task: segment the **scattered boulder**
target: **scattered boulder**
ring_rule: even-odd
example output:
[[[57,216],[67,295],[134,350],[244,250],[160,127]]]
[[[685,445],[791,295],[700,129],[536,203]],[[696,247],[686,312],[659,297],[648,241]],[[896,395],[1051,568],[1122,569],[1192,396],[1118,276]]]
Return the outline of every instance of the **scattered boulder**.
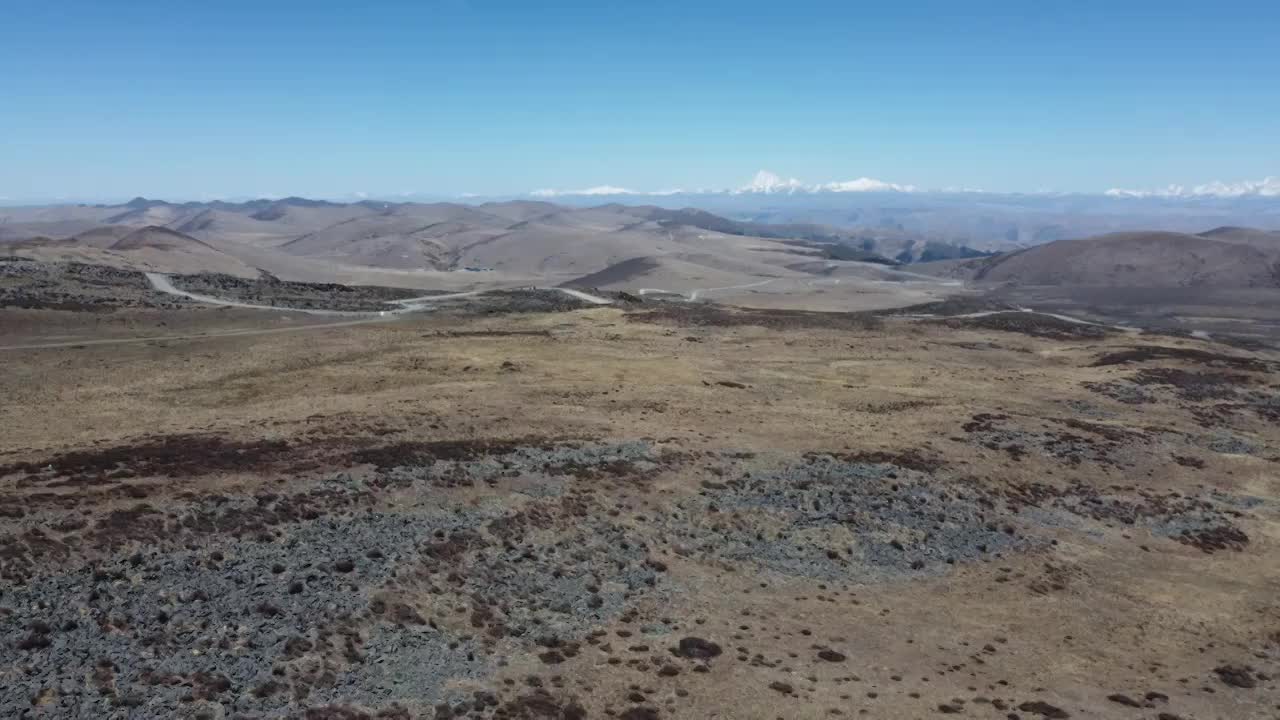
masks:
[[[1223,665],[1214,669],[1215,673],[1224,684],[1234,687],[1245,689],[1251,689],[1257,687],[1257,681],[1250,669],[1244,667],[1233,665]]]
[[[1107,699],[1112,702],[1130,707],[1142,707],[1142,704],[1126,695],[1117,693],[1107,696]]]
[[[677,647],[672,652],[678,656],[691,659],[709,659],[722,655],[722,649],[717,643],[697,637],[690,637],[681,638]]]
[[[1040,715],[1051,720],[1064,720],[1070,717],[1070,713],[1062,709],[1043,701],[1038,700],[1024,702],[1018,706],[1019,710]]]

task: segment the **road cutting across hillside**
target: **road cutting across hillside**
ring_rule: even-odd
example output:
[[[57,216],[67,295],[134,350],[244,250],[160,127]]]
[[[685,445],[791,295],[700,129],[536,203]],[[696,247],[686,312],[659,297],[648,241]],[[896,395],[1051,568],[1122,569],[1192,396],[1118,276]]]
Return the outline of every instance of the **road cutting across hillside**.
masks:
[[[442,301],[453,300],[481,295],[484,291],[480,290],[436,295],[427,295],[389,301],[388,306],[397,306],[388,310],[365,311],[351,311],[293,307],[257,304],[226,299],[182,290],[174,286],[166,274],[146,271],[145,276],[153,288],[160,292],[207,304],[239,308],[294,312],[323,316],[372,318],[393,316],[433,309],[431,305]],[[613,303],[611,299],[568,288],[552,288],[569,296],[594,305],[608,305]]]

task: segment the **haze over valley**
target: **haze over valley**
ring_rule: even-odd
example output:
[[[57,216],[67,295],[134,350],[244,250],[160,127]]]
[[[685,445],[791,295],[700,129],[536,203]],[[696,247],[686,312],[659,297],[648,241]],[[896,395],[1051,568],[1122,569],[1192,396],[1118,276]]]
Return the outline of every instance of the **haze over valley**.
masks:
[[[530,286],[590,288],[673,299],[712,299],[759,307],[851,311],[903,306],[953,296],[1000,291],[1029,299],[1029,287],[1054,288],[1077,295],[1090,287],[1167,289],[1170,298],[1232,291],[1264,297],[1277,286],[1279,201],[1265,196],[1163,199],[1117,197],[956,195],[904,192],[781,191],[769,184],[761,189],[719,195],[643,197],[622,194],[461,202],[338,202],[295,197],[234,202],[173,202],[140,198],[125,203],[0,207],[0,249],[17,256],[176,274],[211,272],[242,277],[464,291]],[[680,205],[685,200],[707,200],[724,208],[725,215]],[[1099,235],[1071,234],[1076,228],[1110,230]],[[621,200],[661,200],[663,204],[626,205]]]

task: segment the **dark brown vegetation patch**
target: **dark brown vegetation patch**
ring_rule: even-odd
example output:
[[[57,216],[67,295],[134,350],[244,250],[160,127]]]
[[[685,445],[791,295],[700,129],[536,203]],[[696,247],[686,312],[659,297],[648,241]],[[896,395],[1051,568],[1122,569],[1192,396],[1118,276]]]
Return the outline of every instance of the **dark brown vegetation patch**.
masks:
[[[1177,360],[1209,367],[1255,372],[1267,372],[1272,369],[1273,364],[1258,359],[1222,354],[1194,348],[1181,348],[1144,345],[1102,355],[1090,366],[1101,367],[1168,359]]]
[[[94,540],[103,541],[108,545],[115,545],[130,541],[155,542],[163,538],[166,524],[164,515],[152,506],[142,503],[132,508],[111,511],[98,520],[94,532]]]
[[[1241,530],[1231,525],[1221,525],[1210,528],[1194,530],[1187,530],[1177,537],[1178,542],[1198,548],[1207,554],[1220,550],[1242,551],[1249,542],[1249,536]]]
[[[434,333],[424,335],[424,337],[435,337],[458,338],[467,337],[490,338],[515,337],[552,337],[549,330],[508,330],[490,329],[488,330],[454,331],[438,331]]]
[[[61,293],[54,291],[46,291],[40,295],[29,295],[4,289],[0,294],[0,308],[11,308],[27,310],[49,310],[71,312],[105,313],[120,309],[120,304],[104,298],[84,298],[67,293]]]
[[[683,658],[707,660],[717,657],[722,654],[722,649],[717,643],[699,637],[690,636],[681,639],[676,647],[671,650],[673,654]]]
[[[1233,687],[1247,689],[1251,689],[1257,686],[1257,681],[1252,671],[1248,668],[1235,665],[1223,665],[1214,669],[1215,673],[1223,683]]]
[[[1230,517],[1238,517],[1240,512],[1229,509],[1223,510],[1206,498],[1134,486],[1113,485],[1104,490],[1078,480],[1062,486],[1032,481],[1013,481],[999,491],[1009,508],[1016,512],[1025,507],[1056,509],[1100,522],[1131,526],[1140,525],[1148,527],[1159,534],[1211,554],[1219,550],[1243,551],[1251,539],[1230,521]],[[1058,585],[1066,586],[1057,573],[1051,572],[1045,582],[1056,589]]]
[[[145,502],[103,512],[89,523],[77,512],[49,522],[47,526],[66,536],[57,538],[39,528],[30,528],[20,534],[0,535],[0,578],[20,582],[31,576],[35,570],[68,560],[75,552],[87,557],[116,551],[136,543],[147,545],[190,542],[200,538],[252,538],[260,542],[273,542],[284,526],[318,519],[336,512],[348,512],[353,508],[367,506],[370,500],[369,494],[323,486],[291,494],[258,493],[251,501],[235,500],[218,494],[198,496],[184,492],[182,502],[158,506]]]
[[[573,698],[558,698],[540,688],[533,692],[505,702],[498,709],[496,716],[522,720],[529,719],[584,720],[587,716],[587,711]]]
[[[1181,466],[1196,469],[1202,469],[1206,466],[1204,460],[1192,456],[1174,455],[1173,460]]]
[[[883,315],[930,315],[945,317],[983,312],[992,312],[1015,311],[1015,307],[1007,303],[985,297],[967,296],[958,296],[904,307],[885,310],[876,312]]]
[[[478,314],[487,315],[509,313],[544,312],[565,312],[596,307],[596,305],[555,290],[545,289],[533,290],[506,290],[490,291],[467,299],[455,306],[451,306],[447,311],[465,314]]]
[[[211,435],[176,434],[145,438],[134,443],[61,453],[41,460],[0,466],[0,476],[23,473],[47,480],[65,480],[73,484],[98,484],[105,480],[144,477],[193,477],[217,472],[258,471],[276,465],[293,454],[291,446],[283,440],[238,441]]]
[[[1061,425],[1097,435],[1109,441],[1120,443],[1146,440],[1146,436],[1141,432],[1129,429],[1082,420],[1075,418],[1049,418],[1050,421]]]
[[[467,461],[489,456],[508,455],[522,448],[551,449],[563,440],[540,437],[526,437],[513,439],[489,439],[406,442],[380,447],[359,450],[351,454],[350,459],[354,464],[370,464],[382,469],[428,465],[437,461]]]
[[[1235,388],[1249,385],[1254,381],[1249,376],[1215,371],[1191,371],[1174,368],[1144,368],[1132,379],[1133,383],[1142,386],[1162,386],[1170,388],[1183,399],[1198,402],[1206,400],[1231,398],[1235,395]]]
[[[1262,392],[1253,392],[1245,395],[1242,402],[1222,402],[1188,408],[1192,415],[1202,427],[1211,428],[1228,425],[1242,413],[1248,412],[1269,423],[1280,423],[1280,395],[1274,395]]]
[[[1081,385],[1086,389],[1105,396],[1122,403],[1133,405],[1152,403],[1156,401],[1155,397],[1129,382],[1114,381],[1108,382],[1085,382]]]
[[[773,329],[802,329],[873,330],[882,327],[882,321],[877,315],[870,313],[842,313],[787,310],[733,308],[722,305],[666,303],[641,311],[631,312],[625,317],[632,321],[688,327],[712,326],[719,327],[755,326]]]
[[[0,580],[14,583],[21,582],[32,573],[38,565],[48,562],[63,562],[71,556],[72,548],[60,541],[49,536],[39,528],[31,528],[19,534],[0,535]]]
[[[1002,451],[1017,461],[1029,455],[1046,456],[1075,466],[1087,462],[1116,467],[1130,465],[1148,449],[1154,438],[1145,432],[1115,425],[1088,421],[1077,418],[1024,418],[1015,419],[1003,414],[978,413],[961,427],[969,436],[968,441],[992,450]]]
[[[1024,712],[1039,715],[1050,720],[1064,720],[1070,717],[1070,713],[1058,707],[1043,701],[1038,700],[1032,701],[1024,702],[1018,706],[1018,709]]]
[[[957,317],[938,321],[949,327],[955,329],[979,329],[1018,333],[1034,337],[1057,340],[1100,339],[1110,335],[1115,332],[1102,326],[1079,323],[1043,314],[1017,311],[1009,311],[968,318]]]
[[[935,472],[945,466],[944,461],[934,455],[925,453],[917,449],[910,449],[901,451],[860,451],[845,453],[826,453],[844,462],[853,463],[884,464],[897,466],[906,469],[929,473]],[[814,457],[819,453],[808,453],[805,457]]]

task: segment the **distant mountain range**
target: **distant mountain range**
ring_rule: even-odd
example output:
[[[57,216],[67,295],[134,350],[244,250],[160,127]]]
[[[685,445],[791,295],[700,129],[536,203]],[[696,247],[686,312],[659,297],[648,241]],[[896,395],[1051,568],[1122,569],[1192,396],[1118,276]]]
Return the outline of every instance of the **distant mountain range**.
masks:
[[[0,252],[50,260],[70,260],[177,273],[214,271],[249,277],[265,271],[282,279],[437,287],[563,285],[700,294],[720,292],[797,294],[826,294],[829,307],[842,307],[845,298],[929,293],[930,276],[981,284],[1207,287],[1280,287],[1280,217],[1274,204],[1259,198],[1188,202],[1146,198],[988,197],[982,203],[956,196],[891,191],[858,193],[742,193],[702,197],[710,207],[679,206],[680,196],[646,197],[647,204],[552,202],[524,199],[472,204],[363,201],[342,203],[296,197],[235,202],[170,202],[139,197],[118,205],[64,205],[0,209]],[[1257,219],[1252,230],[1237,222],[1214,222],[1224,217]]]
[[[1153,190],[1111,189],[1104,194],[1113,197],[1146,198],[1238,198],[1245,197],[1280,198],[1280,177],[1268,177],[1258,181],[1248,181],[1232,183],[1215,182],[1193,186],[1170,185],[1164,188]]]
[[[644,196],[701,195],[724,194],[775,194],[865,192],[916,192],[917,188],[910,185],[901,185],[864,177],[856,180],[824,183],[812,185],[806,184],[795,178],[785,178],[766,170],[760,170],[749,183],[737,188],[718,190],[703,189],[690,191],[682,190],[638,191],[611,185],[604,185],[577,190],[563,190],[547,189],[532,191],[531,196],[542,197],[625,195]]]
[[[0,253],[53,261],[75,261],[170,273],[220,272],[247,277],[267,273],[282,279],[427,287],[582,286],[624,290],[653,289],[689,295],[768,285],[777,293],[827,293],[832,307],[840,306],[835,294],[846,293],[886,304],[900,291],[918,295],[919,278],[893,269],[903,263],[980,255],[972,249],[889,229],[875,232],[810,224],[781,225],[733,219],[698,209],[612,203],[579,207],[527,199],[474,204],[444,203],[333,202],[295,197],[241,202],[170,202],[140,197],[118,205],[67,205],[0,209]]]
[[[380,267],[450,269],[461,263],[500,262],[491,249],[521,242],[525,247],[544,234],[591,240],[601,248],[628,234],[670,236],[678,232],[698,231],[804,243],[823,248],[833,257],[903,263],[981,254],[969,248],[889,227],[877,229],[844,228],[813,223],[773,223],[729,218],[698,209],[612,203],[584,207],[555,204],[543,201],[515,200],[475,204],[362,202],[340,203],[295,197],[238,202],[172,202],[138,197],[118,205],[68,205],[0,209],[0,241],[46,237],[64,244],[76,238],[118,237],[130,228],[150,226],[185,234],[204,242],[245,241],[294,255],[331,258]]]
[[[793,177],[784,177],[767,170],[759,170],[749,183],[733,188],[716,189],[639,191],[613,185],[603,185],[576,190],[541,189],[529,194],[538,197],[651,196],[703,195],[784,195],[838,193],[921,193],[939,195],[1009,195],[1021,197],[1088,197],[1092,195],[1115,198],[1273,198],[1280,199],[1280,177],[1267,177],[1260,180],[1230,183],[1218,181],[1190,186],[1174,185],[1152,190],[1139,190],[1115,188],[1099,193],[1062,193],[1058,192],[1010,193],[988,192],[978,189],[962,188],[925,189],[915,185],[890,182],[862,176],[854,180],[807,183]]]
[[[752,182],[735,190],[640,193],[614,187],[591,189],[580,193],[544,191],[543,195],[565,205],[591,206],[606,200],[628,204],[650,204],[672,209],[696,207],[733,220],[778,225],[820,225],[877,236],[890,233],[989,252],[1023,248],[1057,240],[1117,232],[1147,230],[1192,233],[1223,225],[1280,229],[1280,181],[1274,178],[1252,183],[1210,185],[1148,192],[1119,190],[1095,194],[1038,193],[1008,194],[964,190],[932,191],[866,178],[852,181],[811,185],[762,171]]]
[[[24,208],[0,208],[0,222],[29,222],[37,218],[57,224],[40,230],[54,237],[67,228],[86,229],[73,220],[90,216],[97,223],[149,223],[191,233],[234,224],[244,234],[297,234],[320,231],[322,219],[345,220],[352,207],[374,213],[389,208],[401,216],[427,206],[489,207],[514,202],[554,202],[557,206],[588,209],[606,202],[679,211],[694,207],[730,222],[746,224],[741,231],[768,237],[824,237],[904,262],[939,256],[925,254],[923,248],[961,247],[980,252],[1003,252],[1058,240],[1129,231],[1162,231],[1194,234],[1217,226],[1237,226],[1280,230],[1280,177],[1240,183],[1215,183],[1150,190],[1117,189],[1097,194],[1045,193],[995,193],[966,189],[924,190],[912,185],[869,178],[811,184],[763,170],[741,187],[719,190],[664,190],[644,192],[609,184],[570,191],[544,190],[521,197],[469,197],[465,203],[399,199],[395,202],[361,199],[345,203],[301,198],[171,203],[140,198],[113,207],[115,214],[109,218],[90,210],[78,214],[46,208],[43,214]],[[765,229],[763,225],[787,227],[784,231]],[[311,211],[299,221],[297,209]],[[0,237],[14,235],[0,227]]]

